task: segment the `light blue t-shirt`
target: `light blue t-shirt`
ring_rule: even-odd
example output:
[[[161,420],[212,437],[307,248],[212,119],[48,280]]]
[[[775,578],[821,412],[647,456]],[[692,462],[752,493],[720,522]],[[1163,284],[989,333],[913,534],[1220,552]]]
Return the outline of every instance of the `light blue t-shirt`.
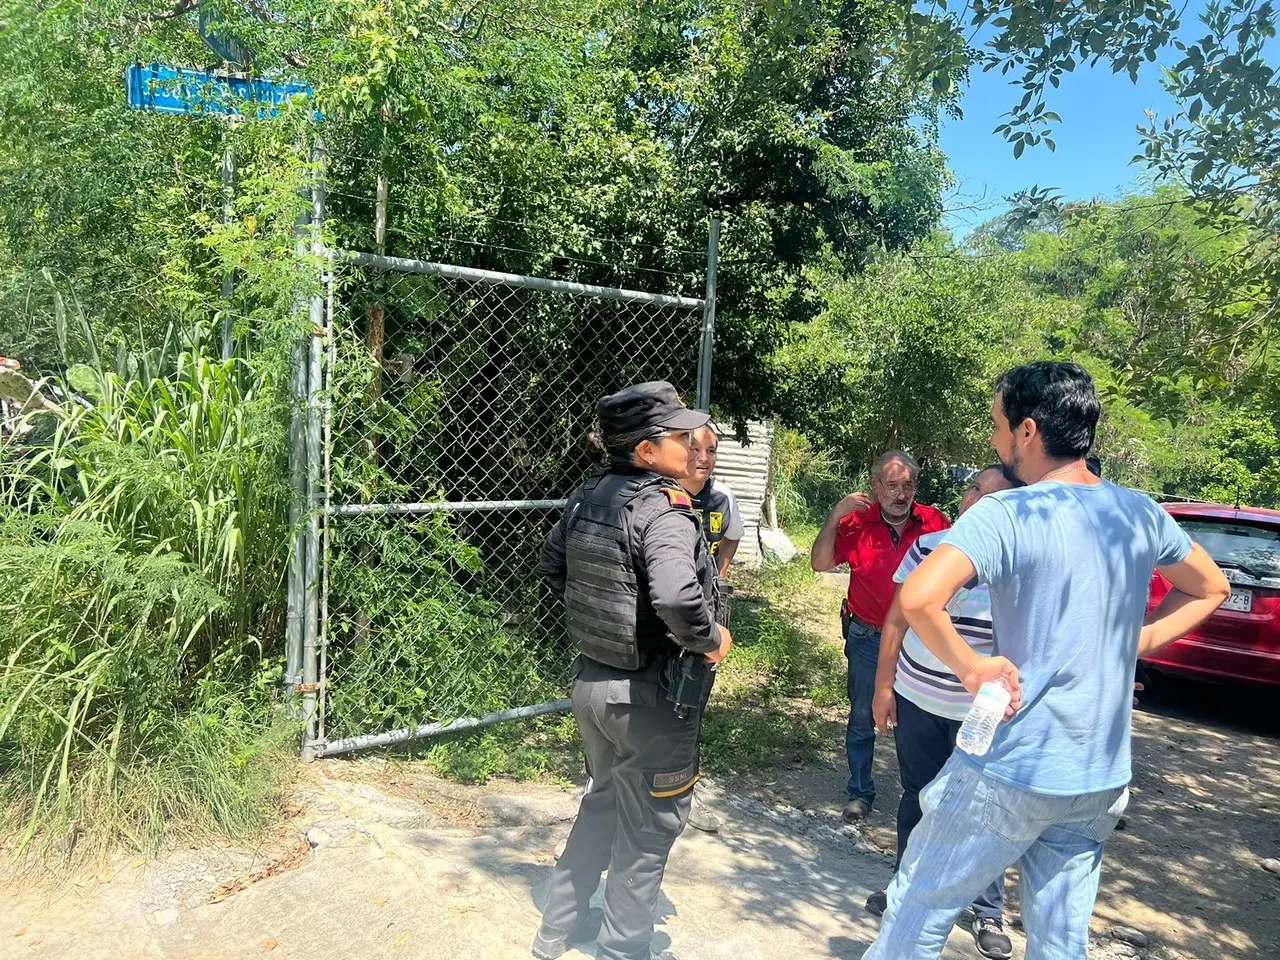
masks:
[[[1192,547],[1190,537],[1150,497],[1107,482],[1088,486],[1050,481],[986,496],[962,515],[943,541],[960,550],[974,563],[979,581],[989,585],[997,655],[1008,657],[1020,670],[1021,707],[1009,722],[1001,724],[985,757],[964,756],[995,779],[1035,792],[1054,795],[1077,795],[1116,788],[1130,781],[1130,728],[1137,647],[1154,568],[1183,561]]]

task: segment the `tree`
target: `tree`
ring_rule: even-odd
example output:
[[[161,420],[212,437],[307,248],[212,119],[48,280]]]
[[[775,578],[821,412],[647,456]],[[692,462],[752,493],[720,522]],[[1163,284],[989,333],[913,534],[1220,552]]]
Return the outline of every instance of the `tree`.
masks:
[[[1149,111],[1147,124],[1138,126],[1144,150],[1132,159],[1145,165],[1169,190],[1160,201],[1187,207],[1212,244],[1227,239],[1234,247],[1212,264],[1217,290],[1205,288],[1198,324],[1205,338],[1193,346],[1193,355],[1235,365],[1256,359],[1267,350],[1277,320],[1277,279],[1280,275],[1280,185],[1274,173],[1280,157],[1280,101],[1275,68],[1267,62],[1269,42],[1276,36],[1277,8],[1270,0],[1213,0],[1199,17],[1207,32],[1191,43],[1175,37],[1179,25],[1169,4],[1066,4],[1062,8],[1107,8],[1122,19],[1121,48],[1112,49],[1092,32],[1087,36],[1095,64],[1101,56],[1136,79],[1142,60],[1154,61],[1165,47],[1182,57],[1164,73],[1163,84],[1181,108],[1162,120]],[[989,69],[1003,56],[1005,64],[1023,65],[1024,99],[998,130],[1013,142],[1015,155],[1043,140],[1052,149],[1047,127],[1040,135],[1029,132],[1036,115],[1053,121],[1057,115],[1044,110],[1047,83],[1056,87],[1061,69],[1073,69],[1078,58],[1081,21],[1030,57],[1021,52],[1039,42],[1025,36],[1018,42],[1011,18],[1003,33],[990,43]],[[1014,219],[1022,223],[1069,214],[1055,190],[1035,187],[1014,197]],[[1023,17],[1029,25],[1039,4],[1024,4]],[[1145,29],[1128,16],[1143,17]],[[1068,52],[1068,32],[1076,49]]]
[[[937,239],[909,254],[874,264],[859,278],[829,284],[824,312],[812,322],[797,327],[789,344],[776,357],[788,420],[812,438],[838,451],[849,462],[863,468],[885,449],[905,448],[933,466],[977,462],[987,458],[991,385],[1000,371],[1032,354],[1042,341],[1042,331],[1054,322],[1054,303],[1039,298],[1020,278],[1011,259],[967,259],[945,240]]]
[[[371,246],[373,177],[385,171],[395,184],[393,247],[401,252],[605,283],[687,291],[700,285],[707,216],[725,215],[719,363],[740,373],[724,382],[717,398],[732,416],[767,415],[777,403],[766,360],[793,324],[811,319],[821,304],[806,271],[830,256],[854,273],[880,252],[906,249],[936,225],[946,174],[929,125],[940,110],[957,110],[959,89],[973,64],[1012,72],[1025,91],[1005,130],[1018,151],[1043,141],[1054,118],[1045,98],[1061,73],[1100,58],[1131,72],[1170,40],[1177,23],[1169,3],[973,3],[952,11],[944,1],[925,10],[906,0],[800,0],[783,4],[558,0],[432,0],[428,3],[316,0],[99,2],[77,9],[10,0],[0,35],[0,114],[7,132],[0,154],[0,264],[6,264],[7,313],[22,312],[39,271],[51,266],[116,330],[157,312],[233,310],[249,328],[253,302],[217,303],[218,267],[245,254],[242,245],[219,243],[216,161],[224,142],[257,138],[269,183],[269,156],[291,154],[308,112],[230,132],[219,121],[129,115],[119,105],[118,72],[129,59],[210,62],[198,26],[237,40],[257,72],[282,70],[313,82],[331,149],[333,230],[345,246]],[[172,277],[171,302],[155,302],[154,284],[122,299],[139,277]],[[986,41],[975,48],[966,39],[979,27]]]
[[[1180,377],[1196,383],[1198,389],[1249,389],[1257,386],[1265,365],[1242,364],[1234,333],[1258,308],[1240,270],[1256,240],[1256,233],[1238,220],[1230,230],[1204,224],[1201,207],[1190,204],[1183,190],[1169,185],[1146,195],[1127,197],[1115,203],[1098,203],[1060,209],[1056,229],[1023,232],[1018,243],[1029,275],[1047,292],[1076,301],[1082,308],[1072,328],[1050,333],[1055,350],[1067,343],[1107,360],[1135,386],[1137,400],[1160,416],[1169,416],[1179,402],[1161,400],[1164,394],[1180,395],[1182,389],[1174,384]]]
[[[541,1],[535,4],[287,0],[248,7],[226,0],[143,5],[104,0],[81,9],[20,4],[0,37],[0,116],[8,132],[0,152],[0,310],[30,326],[31,290],[48,291],[43,270],[76,292],[89,317],[116,337],[146,338],[177,311],[199,316],[230,309],[248,331],[259,304],[250,296],[222,304],[217,295],[223,268],[237,268],[241,280],[291,249],[289,196],[303,173],[295,144],[307,131],[307,108],[232,129],[216,118],[159,117],[125,111],[117,77],[131,59],[203,63],[211,57],[196,32],[201,16],[252,52],[255,71],[283,70],[312,82],[330,155],[330,226],[339,245],[372,247],[374,180],[384,172],[393,184],[389,252],[595,283],[686,293],[701,290],[709,214],[726,218],[721,258],[719,363],[741,375],[726,379],[717,399],[737,416],[767,412],[773,401],[766,360],[788,326],[811,316],[818,303],[804,270],[831,251],[855,268],[878,250],[904,249],[934,227],[945,173],[926,121],[946,98],[879,56],[902,33],[904,9],[886,0],[809,0],[795,5]],[[239,204],[236,229],[219,228],[218,158],[228,142],[243,156],[244,178],[278,190]],[[278,211],[275,251],[245,248],[266,224],[257,207]],[[54,313],[49,306],[20,348],[34,352]]]
[[[1009,254],[983,231],[979,255],[998,256],[1014,264],[1034,293],[1059,304],[1042,332],[1044,352],[1082,362],[1093,374],[1103,400],[1104,416],[1098,441],[1110,478],[1165,494],[1268,505],[1277,503],[1275,441],[1280,420],[1275,364],[1264,354],[1240,352],[1233,335],[1258,309],[1247,268],[1257,236],[1256,228],[1237,219],[1231,227],[1204,222],[1203,209],[1178,188],[1166,186],[1149,195],[1133,196],[1112,204],[1062,205],[1051,229],[1019,232]]]

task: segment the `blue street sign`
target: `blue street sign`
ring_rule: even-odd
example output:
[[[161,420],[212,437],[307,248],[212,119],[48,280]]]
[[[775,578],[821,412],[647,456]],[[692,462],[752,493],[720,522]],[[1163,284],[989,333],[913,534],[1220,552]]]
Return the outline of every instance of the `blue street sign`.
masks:
[[[154,64],[146,65],[135,63],[126,68],[125,82],[128,105],[134,109],[170,113],[202,113],[220,115],[244,115],[261,118],[277,115],[280,104],[297,95],[311,96],[314,90],[309,84],[295,81],[290,82],[241,77],[219,72]]]

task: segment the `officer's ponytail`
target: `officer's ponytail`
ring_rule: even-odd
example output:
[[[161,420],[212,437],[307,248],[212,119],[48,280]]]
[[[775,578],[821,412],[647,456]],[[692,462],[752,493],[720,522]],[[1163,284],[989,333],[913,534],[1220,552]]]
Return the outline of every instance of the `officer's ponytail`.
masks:
[[[607,447],[598,424],[589,429],[584,439],[584,448],[589,455],[596,459],[603,459],[608,452]]]
[[[597,423],[587,434],[586,445],[589,452],[595,456],[607,456],[611,467],[632,466],[636,448],[642,441],[654,439],[662,433],[661,429],[650,426],[623,433],[606,435]]]

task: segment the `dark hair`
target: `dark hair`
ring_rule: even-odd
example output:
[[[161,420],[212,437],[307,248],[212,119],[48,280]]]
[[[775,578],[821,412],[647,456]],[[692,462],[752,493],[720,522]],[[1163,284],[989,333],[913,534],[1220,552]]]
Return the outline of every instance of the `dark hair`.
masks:
[[[1013,488],[1017,488],[1025,486],[1025,482],[1016,475],[1012,467],[1000,462],[989,465],[978,472],[980,473],[995,470],[1000,472],[1004,478]]]
[[[662,435],[661,427],[647,427],[621,434],[611,435],[605,434],[600,424],[596,423],[588,432],[584,440],[584,447],[588,455],[595,459],[607,458],[610,464],[614,466],[630,464],[636,449],[643,440],[652,440]]]
[[[1100,414],[1100,405],[1093,381],[1088,372],[1074,362],[1040,361],[1013,368],[1000,376],[995,385],[996,393],[1000,395],[1005,415],[1012,430],[1028,418],[1034,420],[1043,438],[1046,455],[1057,458],[1084,457],[1092,447]]]

